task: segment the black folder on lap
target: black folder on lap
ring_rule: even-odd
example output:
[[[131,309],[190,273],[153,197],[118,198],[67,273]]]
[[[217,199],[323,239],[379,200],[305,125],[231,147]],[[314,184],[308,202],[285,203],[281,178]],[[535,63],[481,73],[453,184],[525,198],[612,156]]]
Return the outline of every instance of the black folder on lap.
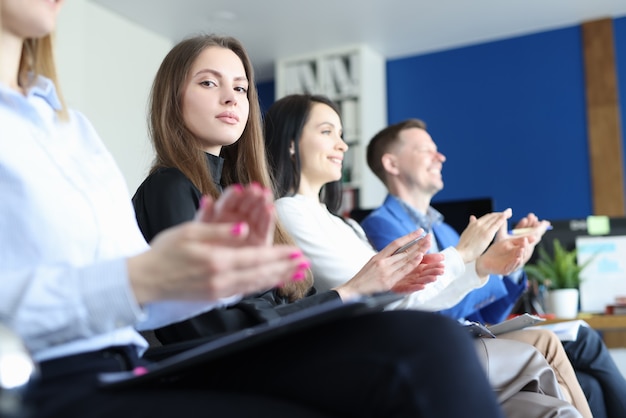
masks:
[[[205,362],[236,351],[249,348],[283,334],[297,330],[301,330],[342,318],[360,315],[367,312],[380,311],[387,305],[402,298],[402,296],[394,293],[382,293],[346,302],[339,300],[333,300],[295,312],[283,317],[217,338],[202,340],[197,340],[183,343],[164,346],[165,349],[180,351],[162,360],[153,363],[142,369],[140,373],[129,371],[101,373],[99,379],[102,387],[113,389],[152,383],[184,371]]]

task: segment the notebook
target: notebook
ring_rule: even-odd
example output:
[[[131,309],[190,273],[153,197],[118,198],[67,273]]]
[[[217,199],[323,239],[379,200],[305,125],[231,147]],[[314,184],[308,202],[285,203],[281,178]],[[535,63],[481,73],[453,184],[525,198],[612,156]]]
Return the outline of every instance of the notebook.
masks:
[[[491,332],[492,334],[496,335],[502,334],[508,332],[519,330],[530,326],[542,321],[546,319],[526,313],[525,314],[517,316],[497,324],[492,325],[487,327]]]
[[[355,316],[374,311],[382,311],[385,306],[404,297],[394,293],[381,293],[345,302],[338,299],[319,304],[271,321],[217,338],[191,341],[186,343],[167,345],[168,349],[178,349],[179,353],[171,356],[142,368],[138,371],[127,371],[100,373],[99,378],[101,386],[110,389],[116,389],[149,384],[174,373],[180,372],[221,356],[240,350],[247,349],[280,335],[296,330],[301,330],[342,318]]]

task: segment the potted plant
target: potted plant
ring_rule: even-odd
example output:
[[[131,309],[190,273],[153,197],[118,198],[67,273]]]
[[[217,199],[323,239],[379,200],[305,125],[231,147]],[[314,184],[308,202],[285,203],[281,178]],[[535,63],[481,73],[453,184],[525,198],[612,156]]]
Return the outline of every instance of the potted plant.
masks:
[[[579,288],[581,281],[580,274],[593,259],[593,256],[580,266],[577,261],[577,250],[566,250],[558,239],[554,239],[552,256],[544,247],[538,247],[538,261],[534,264],[525,265],[524,269],[527,274],[545,286],[548,292],[546,300],[547,308],[560,318],[575,318],[578,312]]]

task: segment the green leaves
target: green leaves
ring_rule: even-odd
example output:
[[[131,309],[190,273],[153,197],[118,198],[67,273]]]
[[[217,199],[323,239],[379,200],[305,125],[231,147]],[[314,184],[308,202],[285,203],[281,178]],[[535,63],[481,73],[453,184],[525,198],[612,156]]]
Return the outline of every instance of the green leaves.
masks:
[[[523,268],[529,276],[544,284],[547,288],[552,289],[579,288],[580,282],[580,272],[596,257],[592,257],[580,266],[577,263],[577,250],[568,251],[564,248],[558,239],[553,239],[553,256],[550,255],[544,247],[538,247],[538,253],[539,257],[535,265],[527,265]]]

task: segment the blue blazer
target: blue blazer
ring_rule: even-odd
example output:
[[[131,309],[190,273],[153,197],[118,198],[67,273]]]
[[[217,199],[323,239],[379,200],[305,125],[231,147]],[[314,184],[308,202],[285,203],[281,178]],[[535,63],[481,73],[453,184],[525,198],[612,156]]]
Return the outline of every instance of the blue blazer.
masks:
[[[506,276],[502,278],[492,275],[484,286],[471,292],[455,306],[440,312],[456,319],[467,319],[483,323],[492,324],[500,322],[506,319],[518,299],[526,287],[527,278],[524,272],[523,277],[518,283]],[[373,246],[379,251],[392,241],[418,228],[412,219],[396,199],[389,194],[382,206],[374,210],[363,220],[361,224]],[[458,233],[446,223],[433,226],[433,233],[440,249],[444,249],[457,244],[460,238]]]

